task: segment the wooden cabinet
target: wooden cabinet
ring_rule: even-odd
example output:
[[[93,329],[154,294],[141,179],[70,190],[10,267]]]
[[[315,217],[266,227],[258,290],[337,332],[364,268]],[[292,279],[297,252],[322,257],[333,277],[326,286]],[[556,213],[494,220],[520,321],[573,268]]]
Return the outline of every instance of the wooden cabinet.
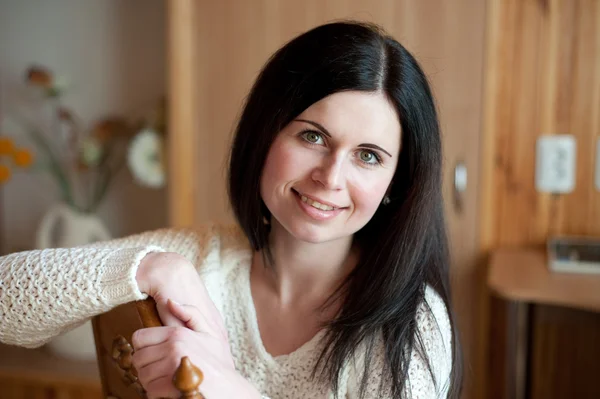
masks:
[[[556,399],[567,398],[594,399],[600,397],[600,386],[597,381],[600,370],[598,359],[600,352],[600,276],[556,273],[549,271],[543,249],[508,249],[493,252],[489,267],[488,284],[493,294],[490,316],[489,399]]]

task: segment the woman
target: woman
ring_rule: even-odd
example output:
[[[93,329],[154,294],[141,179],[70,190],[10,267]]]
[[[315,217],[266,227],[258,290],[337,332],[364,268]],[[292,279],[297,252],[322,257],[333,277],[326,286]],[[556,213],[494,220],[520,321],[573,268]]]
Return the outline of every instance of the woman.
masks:
[[[441,191],[441,144],[436,110],[427,81],[415,59],[398,43],[375,26],[351,22],[322,25],[293,39],[270,58],[251,90],[235,134],[229,165],[229,196],[239,227],[206,226],[193,231],[166,229],[80,248],[22,252],[2,257],[0,271],[0,340],[12,344],[35,347],[93,316],[117,305],[149,295],[155,298],[165,327],[140,330],[134,336],[134,364],[150,397],[175,396],[170,379],[183,353],[205,372],[203,392],[207,398],[261,398],[337,397],[342,398],[459,397],[461,359],[449,301],[448,260]]]

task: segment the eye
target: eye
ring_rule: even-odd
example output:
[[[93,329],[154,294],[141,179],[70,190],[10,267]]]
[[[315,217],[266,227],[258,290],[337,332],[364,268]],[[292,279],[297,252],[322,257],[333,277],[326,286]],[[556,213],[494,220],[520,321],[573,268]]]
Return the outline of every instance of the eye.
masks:
[[[359,157],[360,161],[368,165],[376,165],[381,163],[381,159],[378,154],[372,151],[364,150],[360,150],[359,153]]]
[[[306,141],[312,144],[318,145],[323,144],[324,144],[324,141],[322,135],[314,131],[306,131],[302,133],[301,132],[301,137]]]

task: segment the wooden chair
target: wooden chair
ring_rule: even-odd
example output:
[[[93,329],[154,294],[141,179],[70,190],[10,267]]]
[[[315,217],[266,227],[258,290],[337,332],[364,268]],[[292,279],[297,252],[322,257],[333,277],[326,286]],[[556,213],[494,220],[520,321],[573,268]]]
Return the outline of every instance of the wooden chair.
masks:
[[[93,326],[99,368],[104,395],[108,399],[135,399],[146,398],[146,394],[137,377],[137,373],[132,364],[133,349],[131,342],[133,333],[140,328],[162,326],[153,298],[144,301],[132,302],[120,306],[108,312],[95,317],[92,322]],[[188,358],[184,356],[174,377],[174,385],[181,393],[181,398],[192,399],[205,399],[198,390],[203,378],[202,372],[191,363]]]

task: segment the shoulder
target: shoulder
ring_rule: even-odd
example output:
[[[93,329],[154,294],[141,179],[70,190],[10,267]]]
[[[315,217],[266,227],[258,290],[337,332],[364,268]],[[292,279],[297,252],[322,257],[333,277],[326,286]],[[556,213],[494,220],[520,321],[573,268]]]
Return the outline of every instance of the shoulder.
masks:
[[[252,252],[248,241],[240,227],[235,224],[213,224],[201,225],[193,230],[194,238],[199,243],[198,248],[199,252],[197,255],[195,264],[201,274],[211,273],[217,271],[221,274],[228,271],[231,267],[235,267],[240,261],[246,259]]]
[[[212,224],[213,233],[218,239],[220,243],[220,249],[225,252],[236,251],[245,251],[249,249],[249,243],[247,238],[241,228],[236,224]]]
[[[446,397],[452,365],[452,329],[447,308],[441,296],[430,286],[426,286],[424,300],[417,310],[416,319],[417,335],[411,356],[409,368],[409,386],[413,398],[430,397]]]
[[[192,227],[177,227],[165,228],[149,232],[142,233],[141,236],[148,238],[148,242],[155,243],[168,252],[175,252],[185,257],[197,267],[218,248],[218,234],[214,224],[204,224]]]
[[[422,339],[429,338],[432,343],[450,345],[452,340],[452,331],[447,307],[443,299],[433,288],[428,285],[425,290],[424,300],[418,308],[416,317],[418,330],[422,335]]]
[[[250,262],[253,253],[246,237],[237,225],[213,224],[210,228],[210,233],[205,237],[203,253],[196,265],[197,270],[213,302],[221,314],[225,317],[227,313],[226,304],[235,301],[240,292],[239,287],[234,281],[239,281],[236,276],[243,276],[241,273]]]
[[[244,250],[249,247],[247,240],[238,226],[234,224],[205,223],[194,227],[182,228],[165,228],[153,231],[143,233],[138,236],[134,236],[128,237],[129,243],[136,241],[139,237],[139,241],[155,243],[167,251],[177,252],[184,256],[199,268],[205,265],[217,262],[220,263],[222,258],[232,252]]]
[[[411,353],[407,380],[405,386],[409,398],[415,399],[428,398],[446,398],[452,366],[452,330],[446,305],[440,295],[431,286],[426,286],[423,301],[419,306],[415,317],[416,327],[415,345]],[[379,336],[377,345],[371,359],[371,369],[366,389],[366,398],[380,398],[379,391],[382,371],[385,364],[385,352],[383,343]],[[352,399],[357,398],[358,386],[364,362],[359,360],[351,370],[348,397]],[[384,386],[383,397],[389,397],[389,392]],[[360,356],[364,356],[363,352]]]

